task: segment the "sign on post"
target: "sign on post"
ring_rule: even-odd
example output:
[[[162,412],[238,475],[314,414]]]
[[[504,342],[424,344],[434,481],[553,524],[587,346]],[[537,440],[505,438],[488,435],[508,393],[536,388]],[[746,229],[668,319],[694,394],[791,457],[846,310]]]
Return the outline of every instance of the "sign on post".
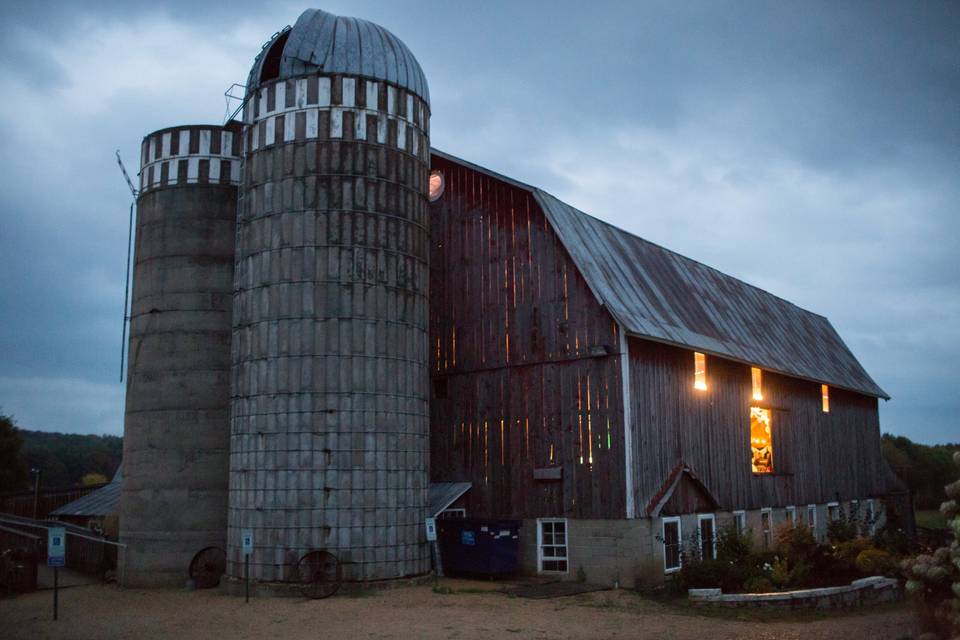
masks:
[[[253,550],[253,529],[244,529],[241,536],[242,540],[242,551],[244,556],[248,556],[252,554]]]
[[[53,567],[65,567],[65,528],[61,527],[49,527],[48,532],[47,559],[48,566]]]
[[[436,520],[432,517],[428,517],[425,521],[427,541],[432,542],[437,540]]]

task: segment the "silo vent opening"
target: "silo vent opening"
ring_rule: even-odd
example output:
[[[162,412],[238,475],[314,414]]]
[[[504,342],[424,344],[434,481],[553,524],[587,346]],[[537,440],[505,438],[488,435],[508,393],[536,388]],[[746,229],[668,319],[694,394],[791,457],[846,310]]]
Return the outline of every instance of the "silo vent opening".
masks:
[[[280,71],[280,64],[283,50],[290,33],[289,29],[276,39],[269,49],[263,60],[259,82],[263,83],[279,77]]]

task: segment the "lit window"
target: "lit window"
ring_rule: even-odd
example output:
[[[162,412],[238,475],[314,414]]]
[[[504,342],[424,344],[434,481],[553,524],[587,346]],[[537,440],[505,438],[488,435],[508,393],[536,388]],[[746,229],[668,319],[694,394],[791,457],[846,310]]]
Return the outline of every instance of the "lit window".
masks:
[[[539,571],[544,572],[566,573],[568,569],[566,525],[566,519],[538,519],[538,545]]]
[[[679,570],[682,564],[681,547],[681,523],[679,517],[666,517],[662,519],[662,534],[664,558],[664,565],[665,573],[671,573]]]
[[[694,353],[695,359],[695,381],[694,388],[700,390],[707,390],[706,375],[706,356],[702,353],[696,352]]]
[[[752,395],[753,399],[759,401],[763,400],[762,387],[762,370],[758,368],[751,368],[752,378]]]
[[[785,514],[786,522],[791,526],[796,524],[796,506],[788,506],[785,510]]]
[[[715,516],[711,514],[698,515],[698,536],[700,548],[700,555],[701,559],[716,559],[716,553]]]
[[[431,172],[429,179],[429,201],[433,202],[439,199],[444,192],[445,182],[442,172],[435,170]]]
[[[756,407],[751,407],[750,414],[751,438],[752,468],[753,473],[773,473],[773,441],[771,425],[771,412],[767,409]]]
[[[830,410],[829,403],[829,387],[825,384],[821,384],[822,406],[822,411],[827,414]]]
[[[817,535],[817,512],[815,504],[809,504],[807,507],[807,525],[815,538]]]
[[[763,508],[761,511],[761,527],[763,546],[766,549],[770,547],[772,535],[772,510],[769,508]]]
[[[738,534],[743,534],[746,528],[746,516],[745,511],[739,510],[734,512],[733,511],[733,515],[735,528]]]

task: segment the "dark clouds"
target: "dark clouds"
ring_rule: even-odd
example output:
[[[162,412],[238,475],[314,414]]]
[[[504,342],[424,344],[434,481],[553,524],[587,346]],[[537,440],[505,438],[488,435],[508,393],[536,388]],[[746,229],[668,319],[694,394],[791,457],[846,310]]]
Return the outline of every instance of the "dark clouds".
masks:
[[[378,21],[399,35],[420,59],[431,85],[433,143],[440,148],[539,186],[617,225],[736,275],[830,318],[856,354],[894,400],[882,406],[882,427],[923,440],[960,440],[960,395],[953,364],[960,358],[960,225],[956,213],[960,198],[960,10],[955,3],[582,3],[408,3],[334,2],[322,8]],[[170,124],[219,121],[224,111],[222,90],[242,78],[262,43],[304,8],[296,4],[167,2],[163,3],[9,3],[0,10],[0,77],[7,97],[0,107],[3,188],[0,192],[0,353],[0,404],[30,428],[120,432],[123,394],[117,379],[128,195],[112,158],[117,147],[133,165],[141,135]]]

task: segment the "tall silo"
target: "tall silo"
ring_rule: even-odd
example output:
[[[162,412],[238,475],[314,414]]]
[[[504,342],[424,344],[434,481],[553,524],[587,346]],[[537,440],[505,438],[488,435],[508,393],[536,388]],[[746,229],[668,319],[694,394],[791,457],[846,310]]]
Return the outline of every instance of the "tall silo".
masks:
[[[294,580],[298,557],[312,550],[327,550],[339,558],[346,582],[390,579],[425,573],[430,565],[423,530],[428,488],[428,253],[429,93],[422,69],[404,44],[384,28],[363,20],[308,9],[291,28],[274,37],[255,62],[248,81],[244,131],[245,163],[238,220],[234,318],[228,575],[243,576],[240,531],[251,528],[255,542],[250,564],[251,579],[266,582]]]
[[[137,217],[124,431],[124,471],[121,496],[120,539],[128,545],[122,575],[128,585],[184,584],[192,556],[207,545],[225,547],[228,496],[230,349],[236,210],[240,171],[241,125],[234,121],[228,125],[177,126],[152,133],[143,140]]]

